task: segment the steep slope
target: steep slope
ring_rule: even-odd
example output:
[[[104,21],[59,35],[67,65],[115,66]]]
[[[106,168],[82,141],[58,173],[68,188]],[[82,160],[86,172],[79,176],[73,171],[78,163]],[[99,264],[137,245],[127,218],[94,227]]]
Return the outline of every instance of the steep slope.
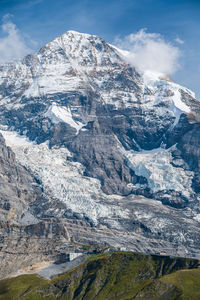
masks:
[[[40,261],[50,259],[56,260],[56,258],[59,253],[56,249],[63,251],[69,247],[69,238],[63,225],[59,221],[52,218],[46,219],[37,218],[37,213],[34,208],[35,203],[39,203],[41,205],[49,201],[43,194],[41,187],[33,176],[23,167],[18,164],[15,159],[15,155],[11,149],[5,145],[5,141],[0,133],[0,181],[1,185],[0,196],[0,203],[1,207],[0,212],[0,266],[1,264],[0,278],[4,277],[22,267],[30,264],[35,261]]]
[[[195,285],[199,282],[200,276],[200,269],[195,269],[198,265],[198,261],[186,259],[181,259],[165,257],[147,256],[139,254],[129,253],[115,253],[111,255],[104,255],[98,258],[94,256],[91,260],[81,265],[68,273],[59,276],[49,281],[39,278],[35,275],[25,275],[10,279],[0,281],[0,299],[7,300],[14,299],[63,299],[76,300],[80,299],[97,300],[114,299],[112,300],[133,299],[139,299],[160,300],[166,299],[170,300],[175,299],[199,299],[200,293],[199,285]]]
[[[37,219],[54,219],[66,228],[70,244],[73,240],[82,244],[105,244],[153,253],[160,252],[175,255],[200,256],[199,250],[200,240],[199,181],[199,121],[200,105],[191,91],[159,76],[148,72],[142,74],[128,64],[121,51],[96,36],[69,31],[43,47],[37,54],[25,57],[23,61],[0,66],[0,118],[1,132],[16,155],[17,162],[28,170],[36,178],[43,192],[44,200],[34,200],[32,208]]]

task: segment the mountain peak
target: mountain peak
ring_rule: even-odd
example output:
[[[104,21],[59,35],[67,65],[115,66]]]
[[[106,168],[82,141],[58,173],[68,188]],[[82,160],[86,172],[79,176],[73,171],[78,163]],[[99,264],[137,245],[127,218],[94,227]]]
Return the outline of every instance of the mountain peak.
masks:
[[[86,33],[82,33],[77,31],[71,30],[69,30],[54,39],[49,43],[46,45],[52,45],[52,43],[59,43],[59,45],[62,41],[62,45],[65,44],[71,45],[79,43],[84,44],[85,47],[90,47],[95,44],[95,41],[106,43],[103,39],[95,35],[90,34]]]
[[[63,34],[60,36],[65,35],[72,35],[77,36],[92,37],[98,37],[95,35],[90,34],[86,33],[82,33],[74,30],[71,30],[67,31]]]

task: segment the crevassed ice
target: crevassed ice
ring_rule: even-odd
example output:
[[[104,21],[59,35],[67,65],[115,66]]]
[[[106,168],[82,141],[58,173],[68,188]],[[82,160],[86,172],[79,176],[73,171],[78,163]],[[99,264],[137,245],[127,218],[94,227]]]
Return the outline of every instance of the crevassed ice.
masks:
[[[183,168],[173,167],[171,163],[172,159],[170,150],[166,150],[159,148],[157,152],[155,150],[149,151],[139,152],[127,151],[123,151],[129,161],[129,166],[135,171],[136,175],[146,177],[149,186],[153,192],[156,192],[164,190],[173,190],[181,193],[187,197],[193,193],[191,186],[192,186],[192,180],[194,175],[192,171],[185,171]]]
[[[35,176],[41,180],[44,190],[46,194],[65,203],[67,208],[75,212],[87,217],[97,224],[99,218],[106,218],[114,216],[123,217],[127,216],[128,212],[124,210],[122,211],[118,206],[108,204],[111,199],[111,203],[115,195],[109,196],[103,193],[101,189],[100,182],[96,179],[83,176],[84,167],[80,163],[67,161],[67,156],[71,156],[71,153],[64,147],[57,149],[49,149],[47,143],[45,143],[38,145],[31,142],[26,138],[18,135],[14,132],[2,131],[1,132],[5,139],[8,146],[10,146],[15,153],[17,161],[31,171]],[[116,199],[119,198],[116,194]]]

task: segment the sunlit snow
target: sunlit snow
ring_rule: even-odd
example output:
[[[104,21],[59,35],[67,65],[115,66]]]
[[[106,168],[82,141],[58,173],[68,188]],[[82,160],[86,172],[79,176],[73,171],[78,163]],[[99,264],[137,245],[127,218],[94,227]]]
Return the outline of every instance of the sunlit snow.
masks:
[[[49,118],[56,124],[60,122],[64,122],[68,124],[72,127],[76,129],[77,133],[78,133],[80,129],[85,125],[80,122],[75,122],[72,116],[71,111],[69,107],[60,106],[55,103],[53,103],[45,114],[45,116]]]

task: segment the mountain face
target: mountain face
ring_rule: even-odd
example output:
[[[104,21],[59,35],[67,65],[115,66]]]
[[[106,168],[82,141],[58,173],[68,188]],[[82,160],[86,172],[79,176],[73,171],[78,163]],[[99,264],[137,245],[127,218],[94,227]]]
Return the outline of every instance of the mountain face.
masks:
[[[200,208],[199,204],[200,180],[199,172],[200,166],[200,104],[191,91],[171,81],[150,72],[143,74],[127,63],[123,52],[96,36],[69,31],[46,45],[35,55],[28,55],[21,61],[0,66],[0,131],[9,147],[7,148],[2,137],[0,141],[2,146],[0,170],[4,192],[1,195],[1,210],[0,214],[2,222],[7,222],[13,210],[17,217],[9,219],[8,229],[15,224],[19,230],[17,236],[25,237],[28,231],[27,247],[31,246],[31,240],[35,234],[35,227],[43,225],[44,231],[39,238],[49,242],[48,246],[38,247],[30,259],[38,260],[42,251],[46,252],[46,258],[53,257],[58,253],[78,244],[104,244],[133,250],[153,253],[162,252],[172,255],[183,255],[200,258],[199,248],[200,242]],[[59,237],[56,246],[54,240],[56,233]],[[6,243],[2,242],[2,253]],[[53,234],[49,228],[56,228]],[[21,252],[26,256],[25,247]]]

